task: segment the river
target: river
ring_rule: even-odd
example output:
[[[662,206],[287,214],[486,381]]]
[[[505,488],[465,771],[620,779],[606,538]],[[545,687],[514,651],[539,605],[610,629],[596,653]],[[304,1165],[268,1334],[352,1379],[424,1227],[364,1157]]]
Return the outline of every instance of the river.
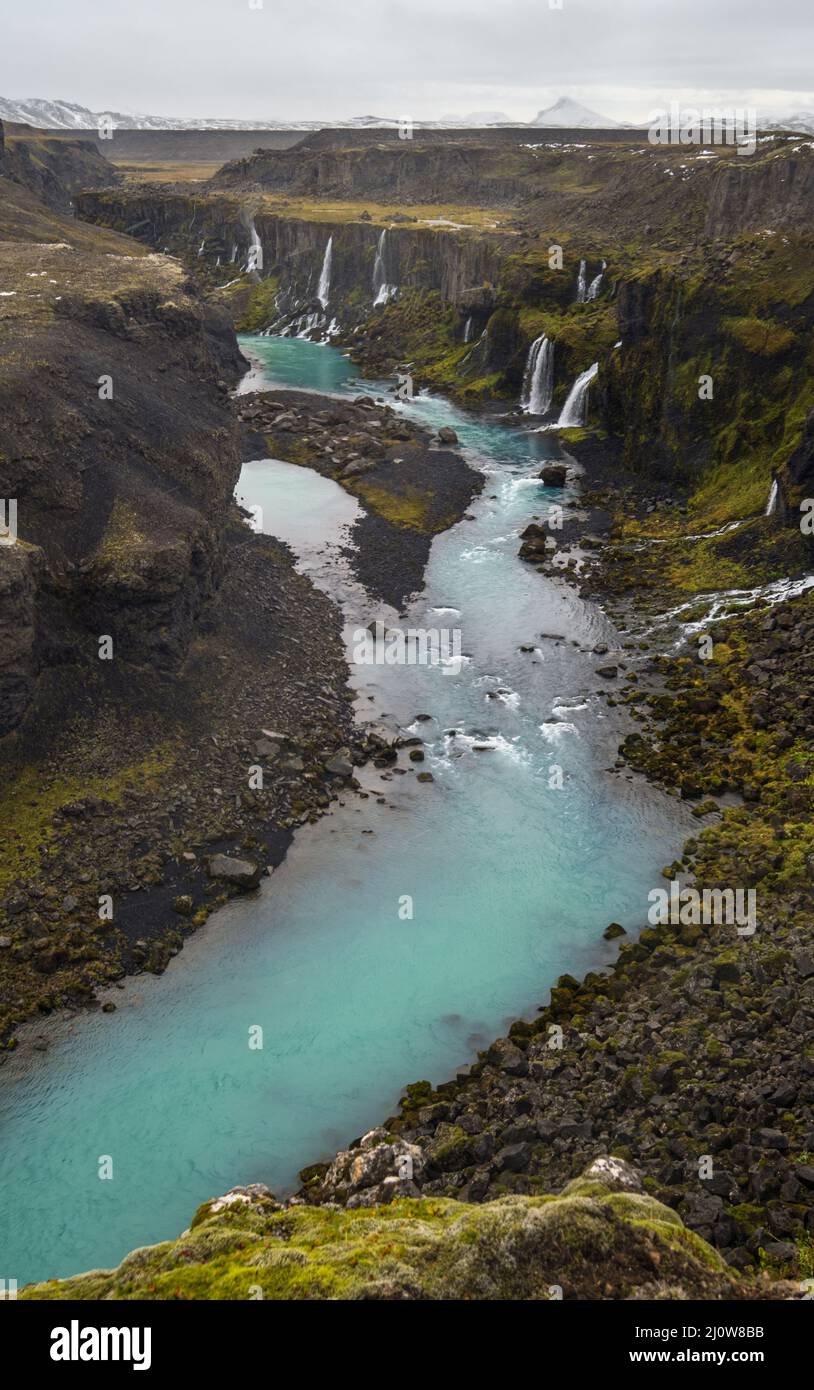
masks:
[[[215,915],[160,977],[137,976],[114,994],[118,1011],[52,1020],[49,1051],[13,1056],[0,1073],[0,1277],[29,1281],[117,1263],[129,1249],[179,1234],[201,1201],[243,1182],[264,1181],[280,1195],[295,1188],[300,1166],[324,1157],[394,1111],[405,1082],[445,1079],[521,1015],[532,1017],[559,973],[597,968],[614,957],[601,932],[612,919],[635,932],[646,919],[647,895],[685,837],[688,819],[677,803],[637,780],[610,774],[620,728],[598,693],[596,643],[621,640],[597,606],[582,602],[567,580],[545,577],[517,559],[518,531],[560,497],[539,483],[540,462],[557,455],[557,440],[506,420],[468,416],[442,399],[420,397],[399,407],[433,427],[450,423],[487,481],[468,518],[434,540],[423,593],[402,626],[459,629],[465,659],[457,675],[433,665],[355,667],[358,708],[364,717],[423,738],[432,783],[418,783],[413,765],[402,775],[366,769],[367,800],[349,793],[318,825],[300,830],[285,862],[252,898],[235,901]],[[357,504],[332,481],[287,464],[258,459],[243,469],[237,496],[263,508],[263,528],[289,541],[306,570],[344,605],[348,638],[374,616],[397,622],[397,614],[370,603],[354,582],[344,547]],[[339,350],[294,339],[249,339],[242,343],[255,365],[244,386],[283,385],[341,393],[373,392]],[[98,1177],[102,1158],[112,1159],[112,1181]]]

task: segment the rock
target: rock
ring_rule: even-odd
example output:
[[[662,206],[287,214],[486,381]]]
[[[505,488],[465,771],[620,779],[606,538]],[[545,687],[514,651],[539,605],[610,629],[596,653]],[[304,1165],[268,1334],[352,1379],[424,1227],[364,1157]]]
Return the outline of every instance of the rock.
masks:
[[[365,474],[376,468],[377,464],[372,461],[364,461],[361,460],[348,463],[342,470],[341,475],[342,478],[349,478]]]
[[[702,1179],[703,1185],[707,1191],[728,1201],[732,1201],[738,1195],[738,1185],[732,1172],[718,1171],[710,1179]]]
[[[768,1128],[761,1128],[753,1136],[753,1142],[763,1148],[786,1152],[789,1148],[789,1138],[779,1130]]]
[[[268,1201],[276,1201],[273,1192],[264,1184],[257,1183],[231,1189],[224,1195],[204,1204],[198,1211],[208,1216],[213,1216],[230,1208],[252,1206],[262,1204]],[[197,1212],[196,1217],[193,1221],[193,1227],[197,1222]]]
[[[173,908],[175,912],[182,916],[188,917],[192,913],[194,906],[193,900],[190,895],[184,894],[176,897],[173,901]]]
[[[425,755],[422,749],[417,748],[413,748],[409,751],[408,756],[409,760],[413,762],[423,762],[425,759]]]
[[[494,1161],[498,1171],[520,1172],[527,1168],[531,1157],[532,1147],[530,1143],[517,1143],[503,1148],[496,1155]]]
[[[256,740],[253,746],[255,756],[262,759],[269,760],[273,760],[279,756],[283,746],[282,741],[265,737]]]
[[[494,1042],[488,1051],[487,1056],[489,1063],[512,1076],[525,1076],[528,1071],[528,1062],[524,1053],[507,1038],[500,1038]]]
[[[349,748],[340,748],[325,764],[327,771],[331,774],[347,778],[353,775],[354,767]]]
[[[559,463],[550,463],[543,466],[539,475],[544,484],[551,487],[561,487],[565,485],[567,477],[567,466]]]
[[[686,1224],[694,1229],[701,1227],[711,1227],[723,1212],[724,1202],[719,1196],[706,1192],[688,1194],[679,1205],[679,1210]]]
[[[409,1179],[390,1175],[377,1185],[352,1194],[348,1198],[346,1205],[348,1209],[386,1205],[397,1199],[408,1198],[419,1198],[422,1194],[416,1183]]]
[[[322,1194],[330,1194],[350,1205],[374,1205],[381,1201],[383,1188],[388,1192],[387,1201],[398,1195],[417,1195],[414,1190],[399,1192],[397,1185],[403,1183],[415,1184],[415,1179],[423,1173],[426,1163],[424,1151],[416,1145],[399,1138],[389,1142],[392,1138],[385,1129],[379,1128],[364,1135],[356,1148],[340,1151],[328,1168],[322,1182]],[[359,1193],[370,1193],[369,1199],[359,1200]]]
[[[607,927],[603,933],[603,939],[611,941],[627,934],[626,931],[620,924],[613,922]]]
[[[207,872],[210,878],[229,883],[243,891],[250,891],[258,886],[261,875],[261,868],[256,862],[242,859],[219,853],[208,857],[206,863]]]
[[[454,429],[448,426],[443,426],[438,431],[438,440],[442,443],[448,445],[455,445],[459,442],[457,433]]]
[[[643,1184],[639,1173],[626,1159],[610,1155],[597,1157],[584,1172],[584,1179],[600,1181],[611,1191],[643,1192]]]
[[[597,668],[596,669],[596,674],[604,679],[613,679],[617,677],[618,673],[618,669],[616,665],[607,665]]]
[[[0,938],[0,950],[10,949],[12,945],[12,938],[6,935],[2,935]]]
[[[762,1247],[768,1257],[773,1260],[785,1262],[796,1261],[798,1254],[797,1246],[793,1242],[775,1241],[769,1241]]]
[[[416,780],[423,783],[433,782],[435,777],[429,772],[423,771],[419,773],[418,772]]]
[[[814,953],[807,950],[794,951],[793,957],[795,965],[799,973],[804,978],[808,978],[814,974]]]

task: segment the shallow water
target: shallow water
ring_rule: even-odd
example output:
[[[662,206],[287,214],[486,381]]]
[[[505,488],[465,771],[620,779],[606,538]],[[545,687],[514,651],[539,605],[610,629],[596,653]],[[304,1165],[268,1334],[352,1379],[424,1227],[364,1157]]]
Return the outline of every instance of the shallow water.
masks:
[[[392,1112],[405,1082],[444,1079],[521,1014],[532,1016],[558,974],[594,968],[614,956],[600,935],[611,919],[635,930],[645,921],[648,894],[685,835],[678,805],[641,784],[609,775],[619,734],[597,691],[591,646],[614,635],[601,611],[581,601],[564,581],[541,576],[517,560],[517,532],[559,498],[534,476],[557,443],[500,421],[468,418],[443,401],[418,399],[403,408],[432,424],[451,423],[487,480],[471,516],[434,542],[424,594],[401,626],[460,629],[466,661],[456,676],[437,666],[362,666],[354,671],[362,714],[424,737],[432,785],[368,769],[364,780],[387,805],[349,795],[331,815],[299,834],[286,861],[255,897],[230,904],[193,938],[161,978],[138,977],[113,994],[119,1009],[56,1023],[49,1052],[14,1059],[2,1069],[0,1276],[24,1281],[114,1264],[131,1248],[178,1234],[201,1201],[242,1182],[262,1181],[285,1194],[304,1164],[325,1156]],[[395,625],[398,615],[367,603],[342,552],[357,505],[331,481],[291,465],[260,460],[243,468],[237,496],[263,507],[263,527],[289,541],[315,579],[343,600],[350,646],[355,629],[378,616]],[[250,339],[243,344],[262,365],[254,380],[355,394],[353,367],[337,350],[297,340]],[[113,1158],[113,1181],[97,1177],[102,1155]],[[250,1029],[263,1028],[263,1049],[249,1048]]]

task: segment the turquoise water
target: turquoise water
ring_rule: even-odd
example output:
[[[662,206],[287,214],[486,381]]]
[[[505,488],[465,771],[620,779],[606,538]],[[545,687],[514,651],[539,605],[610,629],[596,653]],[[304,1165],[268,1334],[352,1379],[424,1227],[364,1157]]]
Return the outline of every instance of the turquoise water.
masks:
[[[517,532],[555,498],[534,476],[557,443],[498,420],[475,421],[440,400],[417,400],[404,407],[416,418],[452,424],[488,478],[471,516],[434,542],[424,596],[410,609],[409,626],[459,627],[467,660],[457,676],[435,667],[358,667],[354,675],[363,716],[422,735],[434,784],[368,769],[369,800],[354,798],[299,834],[286,861],[255,898],[230,904],[193,938],[161,978],[139,977],[114,994],[118,1012],[77,1017],[50,1030],[51,1050],[13,1059],[0,1073],[0,1276],[25,1281],[117,1263],[129,1249],[180,1233],[201,1201],[240,1183],[263,1180],[280,1194],[292,1190],[299,1167],[327,1155],[393,1111],[403,1084],[423,1077],[440,1082],[521,1014],[532,1016],[557,974],[595,967],[614,955],[600,935],[611,919],[636,929],[645,921],[648,892],[684,837],[677,805],[644,786],[608,775],[619,734],[601,700],[590,646],[615,635],[600,611],[580,601],[564,581],[541,576],[517,560]],[[342,599],[349,641],[359,623],[397,615],[370,605],[357,587],[342,548],[357,505],[330,480],[286,464],[259,461],[244,468],[237,495],[262,506],[264,527],[289,540],[314,578]],[[258,364],[253,380],[356,392],[351,365],[334,349],[295,340],[247,340]],[[102,1155],[113,1160],[113,1181],[97,1177]],[[249,1048],[249,1029],[263,1028],[263,1049]],[[404,898],[412,898],[412,921],[398,915]]]

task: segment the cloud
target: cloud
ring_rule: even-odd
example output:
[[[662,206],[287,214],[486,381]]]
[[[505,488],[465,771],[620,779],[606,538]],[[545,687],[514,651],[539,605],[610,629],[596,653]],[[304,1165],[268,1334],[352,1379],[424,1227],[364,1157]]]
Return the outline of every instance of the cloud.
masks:
[[[814,6],[805,0],[597,0],[563,0],[563,9],[551,9],[547,0],[267,0],[257,9],[247,0],[148,0],[114,5],[108,0],[13,0],[5,19],[0,71],[0,93],[8,97],[37,96],[75,100],[96,109],[140,110],[162,115],[304,118],[334,118],[366,113],[434,118],[442,113],[501,107],[516,119],[530,119],[539,108],[565,92],[618,117],[641,116],[665,98],[749,100],[759,104],[797,104],[810,97]]]

